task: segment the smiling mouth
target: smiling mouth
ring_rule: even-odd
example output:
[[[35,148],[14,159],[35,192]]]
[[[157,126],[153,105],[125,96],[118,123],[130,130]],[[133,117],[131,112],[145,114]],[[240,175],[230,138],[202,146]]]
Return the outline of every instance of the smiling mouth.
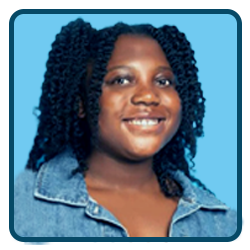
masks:
[[[166,120],[163,118],[152,118],[148,119],[150,118],[145,119],[145,118],[142,119],[136,118],[132,119],[125,119],[123,120],[129,124],[137,126],[150,127],[154,126],[159,124],[160,122]]]

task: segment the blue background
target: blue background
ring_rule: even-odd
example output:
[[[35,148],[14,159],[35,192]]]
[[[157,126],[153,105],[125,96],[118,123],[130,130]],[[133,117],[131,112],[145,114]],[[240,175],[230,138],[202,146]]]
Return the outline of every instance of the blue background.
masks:
[[[195,160],[196,165],[194,175],[200,179],[222,201],[235,210],[237,206],[237,23],[235,18],[228,14],[79,14],[22,14],[15,19],[14,26],[14,142],[14,174],[15,178],[25,167],[35,134],[38,123],[36,117],[32,114],[34,107],[38,106],[46,63],[51,46],[56,34],[60,32],[62,26],[75,19],[81,17],[86,21],[90,22],[93,27],[97,29],[112,25],[119,21],[131,24],[150,23],[157,27],[165,24],[177,26],[179,30],[185,33],[195,52],[195,56],[199,70],[199,80],[202,84],[204,95],[206,99],[206,113],[204,121],[205,137],[198,139],[198,148]]]

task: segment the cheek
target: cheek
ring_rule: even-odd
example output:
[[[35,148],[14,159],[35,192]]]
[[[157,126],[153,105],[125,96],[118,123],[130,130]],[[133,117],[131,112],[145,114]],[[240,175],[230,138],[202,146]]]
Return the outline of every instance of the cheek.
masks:
[[[177,99],[176,97],[176,99],[173,106],[173,108],[174,106],[173,111],[176,116],[176,119],[179,120],[180,123],[182,116],[182,106],[181,101],[179,97],[179,95]]]
[[[172,90],[171,92],[163,96],[162,98],[164,101],[169,113],[172,119],[173,118],[181,118],[182,107],[181,100],[178,94],[175,90]]]
[[[167,108],[167,112],[169,115],[169,126],[168,128],[172,136],[176,133],[179,128],[181,122],[182,116],[182,107],[181,100],[177,92],[175,91],[166,97],[165,98],[166,103],[165,104]]]
[[[99,125],[100,131],[106,132],[104,131],[110,132],[110,130],[114,132],[113,129],[120,125],[120,124],[122,113],[124,109],[124,97],[121,95],[115,94],[109,91],[103,91],[103,93],[101,97],[100,98],[99,105],[100,103]]]
[[[173,114],[176,125],[176,129],[177,131],[181,122],[182,114],[182,108],[181,99],[180,99],[178,94],[176,92],[176,95],[174,99],[173,97],[172,104],[172,114]]]
[[[112,87],[106,86],[102,88],[102,93],[100,97],[99,102],[100,107],[104,110],[109,109],[115,109],[119,103],[120,105],[122,100],[123,102],[126,97],[124,94],[125,93],[120,93],[119,91],[115,91],[110,89]]]

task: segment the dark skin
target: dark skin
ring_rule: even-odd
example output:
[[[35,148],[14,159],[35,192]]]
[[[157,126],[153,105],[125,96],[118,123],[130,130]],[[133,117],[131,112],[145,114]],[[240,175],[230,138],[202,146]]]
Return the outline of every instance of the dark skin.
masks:
[[[107,67],[108,72],[105,76],[100,99],[99,132],[99,141],[98,148],[94,149],[88,160],[89,169],[86,174],[85,180],[89,194],[101,205],[110,211],[126,228],[130,237],[168,237],[169,226],[173,215],[177,207],[178,199],[166,197],[161,191],[155,174],[152,169],[153,156],[168,143],[177,131],[181,121],[181,101],[175,88],[175,79],[170,65],[157,41],[146,37],[131,35],[122,35],[118,39]]]

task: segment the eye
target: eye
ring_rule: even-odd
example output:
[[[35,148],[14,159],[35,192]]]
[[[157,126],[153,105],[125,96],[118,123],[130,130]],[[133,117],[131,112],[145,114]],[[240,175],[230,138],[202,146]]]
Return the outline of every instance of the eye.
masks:
[[[163,79],[156,79],[157,86],[158,85],[162,87],[167,86],[168,86],[172,85],[172,81],[171,80],[166,78],[161,78]]]
[[[130,83],[131,82],[131,78],[126,76],[124,77],[117,77],[108,81],[109,84],[114,85],[126,85]]]
[[[119,78],[115,80],[114,79],[113,84],[125,85],[129,83],[130,81],[128,79],[124,78]]]

